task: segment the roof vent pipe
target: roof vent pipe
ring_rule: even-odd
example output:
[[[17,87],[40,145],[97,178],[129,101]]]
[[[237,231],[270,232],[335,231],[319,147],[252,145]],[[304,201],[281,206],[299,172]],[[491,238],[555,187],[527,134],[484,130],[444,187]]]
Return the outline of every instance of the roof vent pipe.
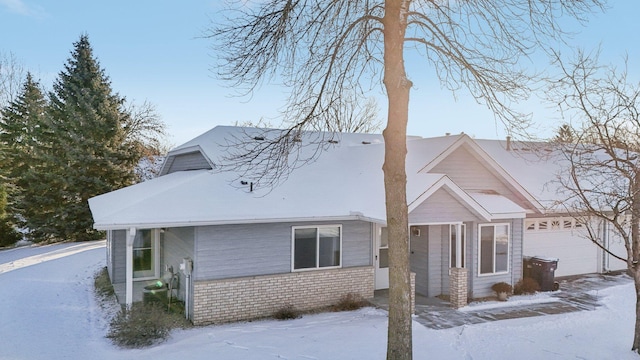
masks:
[[[511,151],[511,136],[506,136],[506,149],[507,151]]]

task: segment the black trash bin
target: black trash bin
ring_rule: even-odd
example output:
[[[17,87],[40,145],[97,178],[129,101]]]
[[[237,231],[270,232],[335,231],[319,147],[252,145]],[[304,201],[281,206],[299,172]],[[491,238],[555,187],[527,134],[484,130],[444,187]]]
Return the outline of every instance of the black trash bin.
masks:
[[[558,259],[539,256],[532,257],[523,257],[523,277],[530,277],[537,281],[540,286],[540,291],[553,291],[558,290],[559,284],[555,280],[555,270],[557,269]]]

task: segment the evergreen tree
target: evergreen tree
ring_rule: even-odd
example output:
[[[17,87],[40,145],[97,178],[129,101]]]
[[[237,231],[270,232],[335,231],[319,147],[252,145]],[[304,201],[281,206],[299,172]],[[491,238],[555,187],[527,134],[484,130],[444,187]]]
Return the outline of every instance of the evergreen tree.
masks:
[[[112,91],[110,81],[95,58],[87,35],[82,35],[74,47],[70,58],[54,84],[50,97],[48,130],[45,134],[46,150],[42,155],[47,167],[43,190],[55,190],[47,199],[41,199],[45,209],[50,201],[59,202],[57,208],[41,226],[55,238],[62,240],[84,240],[97,238],[100,234],[91,228],[93,223],[87,200],[91,197],[131,184],[134,178],[133,170],[138,159],[138,152],[133,145],[128,142],[123,127],[127,120],[128,113],[122,107],[124,99]]]
[[[27,219],[31,218],[34,212],[30,204],[33,198],[40,195],[33,186],[40,181],[40,177],[35,174],[41,167],[36,158],[36,153],[40,145],[39,141],[44,123],[47,102],[38,82],[28,73],[21,89],[15,100],[10,102],[1,112],[0,123],[0,170],[4,179],[4,187],[7,197],[7,220],[27,227]]]
[[[576,141],[573,130],[569,124],[563,124],[558,128],[557,133],[553,139],[551,140],[560,143],[573,143]]]

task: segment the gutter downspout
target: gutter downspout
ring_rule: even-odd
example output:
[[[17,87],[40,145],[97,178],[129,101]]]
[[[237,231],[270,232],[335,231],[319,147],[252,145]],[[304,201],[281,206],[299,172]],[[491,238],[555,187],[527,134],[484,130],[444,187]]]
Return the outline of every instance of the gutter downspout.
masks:
[[[125,303],[127,308],[130,309],[132,305],[133,301],[133,245],[136,234],[136,228],[133,227],[127,230],[126,243],[126,276],[125,280],[126,282]]]

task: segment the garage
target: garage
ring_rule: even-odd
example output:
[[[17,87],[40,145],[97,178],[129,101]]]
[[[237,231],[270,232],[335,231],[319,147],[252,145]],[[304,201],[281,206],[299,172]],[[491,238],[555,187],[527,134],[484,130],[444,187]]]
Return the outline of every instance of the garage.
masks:
[[[600,272],[601,266],[601,252],[599,248],[581,234],[582,226],[576,223],[573,218],[561,218],[526,219],[525,224],[525,231],[523,255],[528,256],[541,256],[558,258],[558,268],[555,272],[556,277]]]

